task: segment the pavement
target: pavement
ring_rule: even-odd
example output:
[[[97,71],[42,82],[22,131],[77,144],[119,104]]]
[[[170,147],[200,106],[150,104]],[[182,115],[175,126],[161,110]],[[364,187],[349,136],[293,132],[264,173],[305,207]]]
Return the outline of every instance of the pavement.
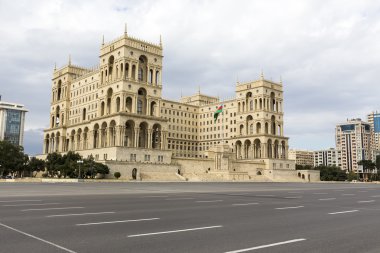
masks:
[[[380,185],[372,184],[329,183],[208,183],[70,183],[66,184],[22,183],[0,183],[0,252],[8,253],[37,252],[78,252],[137,252],[153,253],[158,252],[230,252],[296,253],[315,252],[365,252],[376,253],[380,252],[379,228],[380,222]]]

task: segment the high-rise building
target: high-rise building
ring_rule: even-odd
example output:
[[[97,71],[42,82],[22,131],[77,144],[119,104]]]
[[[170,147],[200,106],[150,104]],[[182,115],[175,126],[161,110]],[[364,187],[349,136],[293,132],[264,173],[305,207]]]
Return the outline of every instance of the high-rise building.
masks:
[[[1,101],[0,102],[0,140],[4,140],[9,142],[15,145],[23,146],[24,129],[25,115],[27,111],[23,105]]]
[[[313,151],[301,150],[294,149],[290,149],[288,153],[288,156],[290,160],[295,160],[296,165],[309,166],[314,166],[313,157]]]
[[[100,66],[90,69],[73,65],[70,59],[67,65],[59,69],[54,69],[52,83],[52,92],[49,127],[45,129],[43,151],[46,157],[47,153],[75,151],[86,157],[92,155],[95,159],[108,164],[112,169],[124,170],[135,175],[137,169],[143,173],[181,169],[181,173],[193,178],[210,171],[237,174],[241,178],[248,176],[267,175],[273,177],[286,175],[290,178],[296,176],[294,162],[287,159],[288,147],[288,137],[284,137],[283,122],[283,83],[266,80],[262,74],[259,80],[235,84],[235,98],[221,101],[218,97],[201,94],[199,90],[195,95],[183,97],[179,102],[162,98],[162,68],[163,48],[162,43],[156,44],[133,38],[126,33],[110,43],[102,43],[100,51]],[[214,111],[223,104],[223,112],[215,122]],[[311,180],[319,180],[318,176],[309,174],[302,177]]]
[[[348,171],[352,171],[357,172],[358,168],[358,162],[362,160],[371,160],[371,128],[369,123],[364,122],[360,119],[351,119],[344,123],[336,125],[336,149],[341,151],[341,155],[342,169]]]
[[[342,166],[341,161],[341,151],[334,148],[330,148],[330,149],[314,151],[314,167],[323,166],[333,166],[340,167]]]
[[[376,112],[373,112],[367,115],[368,121],[371,127],[372,137],[372,149],[376,150],[380,150],[380,113]]]

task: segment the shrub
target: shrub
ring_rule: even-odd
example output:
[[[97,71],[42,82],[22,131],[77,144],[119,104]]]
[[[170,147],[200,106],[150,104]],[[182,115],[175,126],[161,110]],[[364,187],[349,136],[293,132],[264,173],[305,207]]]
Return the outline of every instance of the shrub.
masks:
[[[117,179],[121,177],[121,173],[119,172],[115,172],[114,175],[115,178]]]
[[[43,178],[47,178],[48,177],[48,173],[43,173],[42,176]]]

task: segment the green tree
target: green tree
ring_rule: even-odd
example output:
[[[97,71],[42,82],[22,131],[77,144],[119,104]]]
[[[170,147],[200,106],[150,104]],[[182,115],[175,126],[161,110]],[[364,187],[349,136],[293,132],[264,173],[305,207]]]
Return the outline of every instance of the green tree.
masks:
[[[347,176],[347,180],[350,181],[357,180],[357,173],[356,173],[352,171],[350,171]]]
[[[321,181],[345,181],[347,178],[346,172],[342,170],[338,167],[334,166],[319,166],[314,169],[320,170],[320,177]]]
[[[45,168],[45,161],[37,158],[36,157],[32,157],[29,161],[27,165],[30,172],[35,172],[33,171],[39,172],[44,170]]]
[[[363,166],[363,178],[365,173],[366,175],[367,173],[367,178],[368,180],[372,180],[373,172],[377,165],[370,160],[362,160],[358,162],[358,166],[359,165]]]
[[[25,168],[26,163],[27,161],[27,157],[24,153],[23,147],[14,145],[11,143],[7,141],[0,141],[0,166],[1,164],[0,172],[0,176],[2,176],[10,173],[14,174],[18,173],[17,174],[21,175],[21,173]]]

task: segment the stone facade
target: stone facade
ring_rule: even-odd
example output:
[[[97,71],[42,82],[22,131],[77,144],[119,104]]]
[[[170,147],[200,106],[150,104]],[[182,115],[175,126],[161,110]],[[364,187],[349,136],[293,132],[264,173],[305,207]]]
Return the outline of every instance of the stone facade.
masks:
[[[52,152],[62,152],[75,151],[86,157],[92,155],[97,160],[109,165],[111,172],[120,171],[123,178],[161,180],[240,180],[279,181],[283,180],[300,181],[296,174],[294,162],[287,159],[288,147],[288,138],[284,136],[283,125],[283,84],[265,80],[263,75],[256,81],[236,84],[235,99],[221,101],[216,97],[204,95],[198,91],[195,95],[183,97],[178,102],[162,98],[162,67],[163,50],[162,43],[154,44],[131,37],[126,33],[112,42],[102,44],[100,52],[100,65],[92,69],[71,65],[71,59],[65,67],[54,70],[52,82],[52,96],[50,112],[50,127],[44,131],[43,157]],[[224,107],[223,113],[215,123],[212,115],[221,103]]]

